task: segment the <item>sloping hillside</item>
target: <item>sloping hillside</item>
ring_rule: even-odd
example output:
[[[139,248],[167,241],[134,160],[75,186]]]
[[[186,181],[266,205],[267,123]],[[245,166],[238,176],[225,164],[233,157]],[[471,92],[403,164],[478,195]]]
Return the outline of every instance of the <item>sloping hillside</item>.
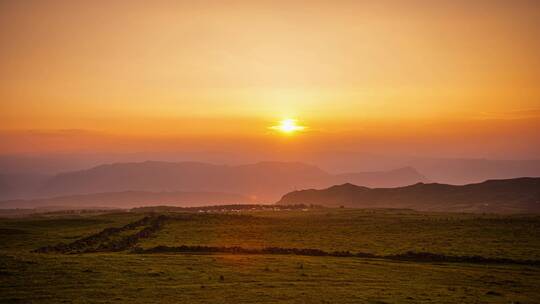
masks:
[[[410,186],[394,188],[370,188],[348,184],[340,185],[321,190],[304,190],[291,192],[283,196],[278,204],[316,204],[330,206],[344,206],[358,208],[407,208],[426,211],[479,212],[497,212],[508,213],[531,212],[540,212],[540,178],[518,178],[505,180],[490,180],[482,183],[459,186],[440,184],[428,184],[420,183]]]

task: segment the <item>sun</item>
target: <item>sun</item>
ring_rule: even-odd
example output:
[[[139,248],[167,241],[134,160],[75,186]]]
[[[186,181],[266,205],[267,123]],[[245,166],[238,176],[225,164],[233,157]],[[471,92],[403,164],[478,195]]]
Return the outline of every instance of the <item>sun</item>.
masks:
[[[306,128],[305,126],[298,125],[296,119],[287,118],[280,121],[279,120],[279,124],[274,126],[270,127],[270,129],[279,131],[280,132],[286,134],[292,134],[298,132],[304,131]]]

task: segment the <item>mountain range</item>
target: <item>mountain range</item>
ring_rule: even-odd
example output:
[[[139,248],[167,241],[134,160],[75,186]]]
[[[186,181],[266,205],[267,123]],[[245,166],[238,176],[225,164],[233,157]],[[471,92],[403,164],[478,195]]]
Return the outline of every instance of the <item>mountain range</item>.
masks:
[[[34,191],[33,195],[37,197],[51,197],[82,194],[131,191],[148,191],[152,192],[173,191],[214,192],[237,193],[248,196],[253,200],[261,202],[268,202],[277,200],[282,194],[299,188],[318,187],[324,187],[339,183],[349,182],[372,186],[386,187],[404,185],[427,181],[427,179],[412,168],[405,168],[384,172],[353,173],[334,175],[322,170],[315,166],[294,162],[262,162],[254,164],[232,166],[193,162],[169,162],[148,161],[136,163],[121,163],[102,165],[86,170],[81,170],[58,174],[44,181],[39,188]]]
[[[444,158],[411,156],[398,154],[381,155],[358,151],[330,151],[318,150],[302,155],[288,155],[274,151],[269,151],[254,153],[207,152],[203,151],[190,152],[182,151],[162,153],[155,152],[149,153],[101,153],[85,154],[81,153],[67,154],[33,155],[0,155],[0,175],[6,176],[10,189],[15,189],[14,194],[28,193],[31,188],[24,183],[15,184],[11,181],[12,177],[19,181],[22,177],[27,178],[31,182],[37,180],[42,181],[59,173],[83,170],[105,164],[140,162],[151,160],[167,162],[183,162],[187,160],[213,164],[221,164],[238,165],[248,163],[255,163],[264,159],[269,159],[281,162],[299,161],[316,165],[323,170],[335,174],[348,172],[385,171],[406,167],[412,167],[431,181],[450,184],[463,184],[476,183],[491,179],[505,179],[523,177],[540,177],[540,159],[522,160],[505,160],[478,158]],[[2,180],[0,176],[0,199],[7,197],[2,190]]]
[[[404,208],[425,211],[476,212],[519,213],[540,212],[540,178],[517,178],[502,180],[490,180],[480,183],[464,185],[452,185],[433,183],[419,183],[403,187],[389,188],[369,188],[348,183],[334,186],[320,190],[311,189],[292,192],[285,194],[277,204],[314,204],[333,207],[342,206],[356,208]]]
[[[262,162],[244,165],[221,165],[199,162],[144,161],[106,164],[87,169],[47,175],[41,172],[27,173],[8,172],[0,175],[0,208],[25,208],[31,206],[81,206],[126,207],[169,204],[180,206],[191,206],[205,204],[236,203],[270,203],[281,199],[279,203],[301,203],[370,208],[374,207],[411,208],[419,210],[493,212],[518,212],[536,209],[536,197],[527,183],[528,179],[509,179],[514,182],[494,181],[458,186],[434,183],[410,166],[393,170],[332,174],[316,166],[298,162]],[[487,161],[483,164],[471,161],[470,167],[479,169],[478,178],[490,171],[496,176],[502,172],[517,174],[528,165],[532,171],[536,170],[535,163],[526,161],[494,162]],[[441,162],[433,160],[419,165],[437,167],[442,172],[461,172],[468,162],[456,161]],[[294,191],[298,189],[323,188],[327,190],[316,190]]]

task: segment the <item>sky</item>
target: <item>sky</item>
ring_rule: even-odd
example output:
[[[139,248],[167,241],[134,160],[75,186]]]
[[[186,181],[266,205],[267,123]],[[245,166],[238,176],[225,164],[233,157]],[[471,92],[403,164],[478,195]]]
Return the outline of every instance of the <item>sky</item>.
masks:
[[[504,159],[539,158],[540,144],[540,1],[509,1],[170,1],[4,1],[0,2],[0,149],[2,153],[114,152],[207,150],[232,152],[293,151],[297,155],[314,151],[362,151],[448,157],[482,157]],[[284,119],[296,119],[302,130],[289,135],[273,127]]]

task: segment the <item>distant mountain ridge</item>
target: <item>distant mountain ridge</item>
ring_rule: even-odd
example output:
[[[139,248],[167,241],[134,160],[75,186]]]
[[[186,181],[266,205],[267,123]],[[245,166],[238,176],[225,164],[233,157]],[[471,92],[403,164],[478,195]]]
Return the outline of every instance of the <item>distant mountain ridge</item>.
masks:
[[[381,171],[410,166],[414,168],[432,180],[442,183],[461,184],[480,182],[490,179],[506,179],[526,176],[533,177],[540,177],[540,159],[509,159],[463,158],[413,157],[405,155],[381,155],[358,151],[315,151],[300,158],[294,156],[288,157],[273,154],[272,152],[252,154],[201,151],[193,152],[143,153],[61,154],[39,155],[0,155],[0,174],[9,175],[54,175],[62,172],[77,171],[108,163],[142,162],[148,160],[175,162],[188,161],[197,161],[207,163],[224,163],[231,164],[254,163],[263,159],[271,159],[284,162],[299,161],[311,163],[331,172],[340,172]]]
[[[506,179],[524,177],[540,177],[540,159],[520,160],[505,160],[474,158],[450,158],[412,157],[405,155],[380,155],[356,151],[338,151],[316,151],[302,156],[301,161],[317,165],[328,175],[333,175],[326,172],[338,172],[342,174],[326,179],[331,181],[320,184],[310,183],[303,184],[293,180],[288,188],[284,186],[268,195],[261,195],[261,199],[275,201],[284,193],[297,189],[328,187],[335,184],[350,183],[372,187],[394,187],[429,181],[450,184],[461,184],[477,183],[490,179]],[[198,152],[129,153],[59,154],[35,155],[0,155],[0,200],[17,199],[26,199],[74,194],[81,194],[69,189],[46,189],[45,183],[53,179],[60,173],[80,172],[105,164],[139,163],[149,159],[160,162],[179,163],[189,160],[195,160],[203,164],[221,163],[234,164],[233,168],[242,163],[256,162],[261,159],[273,159],[277,161],[287,162],[298,160],[299,156],[286,156],[274,154],[270,151],[254,154],[240,154],[221,152],[196,151]],[[395,175],[401,175],[408,168],[414,168],[412,177],[393,180]],[[201,187],[192,189],[175,185],[171,191],[198,191]],[[125,188],[97,192],[135,190],[139,189]],[[381,179],[382,171],[391,172]],[[169,189],[158,189],[155,191],[166,191]],[[218,190],[228,192],[229,188]],[[362,177],[367,174],[367,178]]]
[[[334,175],[324,171],[315,166],[297,162],[262,162],[254,164],[232,166],[193,162],[169,162],[147,161],[138,163],[118,163],[98,166],[87,170],[74,171],[59,174],[45,181],[35,193],[35,197],[46,197],[109,192],[136,191],[182,191],[239,193],[250,197],[258,201],[275,201],[284,193],[300,188],[315,187],[325,187],[338,183],[350,182],[382,187],[399,186],[429,181],[412,168],[408,168],[382,172],[353,173]]]
[[[353,185],[349,183],[333,186],[326,189],[318,190],[313,189],[296,191],[285,194],[277,204],[316,204],[326,206],[343,206],[357,208],[408,208],[423,211],[476,212],[519,213],[540,212],[540,178],[517,178],[502,180],[489,180],[481,183],[464,185],[459,186],[433,183],[429,184],[421,183],[403,187],[391,188],[371,188]]]

